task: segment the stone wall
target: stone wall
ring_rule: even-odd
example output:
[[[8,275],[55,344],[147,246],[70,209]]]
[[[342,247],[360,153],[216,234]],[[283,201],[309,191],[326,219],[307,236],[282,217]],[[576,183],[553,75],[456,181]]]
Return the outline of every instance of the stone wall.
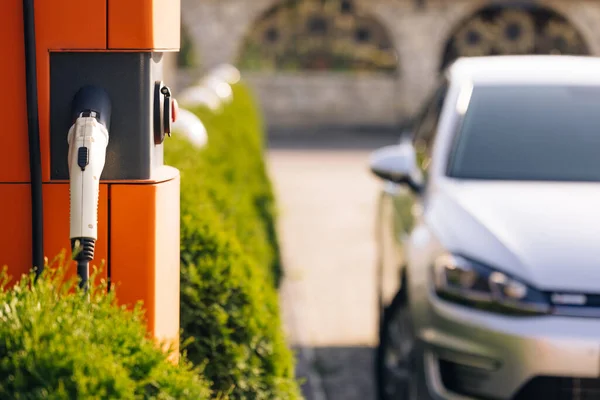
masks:
[[[397,110],[400,108],[399,81],[387,75],[354,76],[349,74],[312,73],[267,75],[246,73],[245,78],[251,85],[259,98],[268,123],[272,127],[319,125],[361,125],[370,126],[399,124],[402,114]]]
[[[392,125],[413,115],[431,91],[436,81],[447,41],[463,20],[492,1],[486,0],[426,0],[426,9],[417,9],[415,0],[355,0],[361,10],[377,17],[392,36],[399,59],[399,73],[397,78],[376,75],[370,76],[356,76],[339,73],[314,74],[250,73],[245,74],[259,96],[269,123],[275,126],[316,124],[339,125],[355,124],[362,125]],[[210,68],[222,63],[236,63],[243,39],[255,20],[279,0],[182,0],[183,8],[182,20],[194,38],[195,49],[204,68]],[[530,2],[546,6],[563,15],[579,30],[593,55],[600,55],[600,1],[584,0],[534,0]],[[192,76],[203,71],[191,72]]]

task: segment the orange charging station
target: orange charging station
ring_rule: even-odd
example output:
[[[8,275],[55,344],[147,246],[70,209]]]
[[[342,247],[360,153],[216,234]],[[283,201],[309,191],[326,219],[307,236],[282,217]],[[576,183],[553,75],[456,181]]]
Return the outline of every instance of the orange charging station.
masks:
[[[0,149],[0,266],[7,265],[11,276],[17,278],[38,267],[41,252],[51,260],[65,249],[73,249],[70,236],[71,200],[70,145],[67,138],[74,121],[73,101],[80,89],[91,85],[102,90],[110,100],[111,107],[108,137],[99,184],[97,214],[97,235],[91,265],[103,266],[102,274],[116,289],[118,302],[128,305],[143,301],[150,333],[157,338],[178,343],[179,321],[179,171],[163,163],[163,141],[176,111],[168,87],[162,83],[162,58],[165,52],[179,51],[180,42],[180,0],[30,0],[29,12],[22,0],[1,0],[0,43],[4,53],[0,67],[4,90],[0,111],[4,134]],[[79,151],[79,162],[94,162],[95,155]],[[27,30],[33,33],[27,42]]]

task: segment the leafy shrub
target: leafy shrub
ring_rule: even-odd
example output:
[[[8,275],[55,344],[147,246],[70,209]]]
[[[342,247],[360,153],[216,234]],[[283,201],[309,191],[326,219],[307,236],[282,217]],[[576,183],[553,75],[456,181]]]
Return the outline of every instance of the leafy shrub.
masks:
[[[211,394],[208,386],[185,358],[180,359],[179,365],[173,364],[155,342],[148,338],[143,324],[141,308],[130,312],[116,305],[113,294],[107,294],[105,286],[92,287],[86,296],[79,291],[75,280],[65,280],[64,268],[54,269],[47,268],[35,284],[33,278],[25,277],[9,289],[6,271],[1,275],[0,294],[0,398],[21,399],[165,399],[209,399]]]
[[[185,346],[190,360],[198,364],[206,364],[204,374],[212,383],[212,388],[216,394],[233,399],[296,399],[300,397],[294,377],[294,360],[285,342],[280,320],[277,292],[275,285],[279,275],[279,254],[274,225],[274,201],[269,180],[265,169],[262,146],[262,129],[251,95],[243,85],[234,85],[234,101],[218,115],[204,109],[194,110],[201,118],[209,133],[209,144],[205,149],[197,150],[183,139],[173,137],[166,147],[166,161],[181,171],[181,261],[181,321]]]
[[[233,229],[240,240],[244,252],[256,260],[258,264],[267,268],[275,284],[279,283],[281,276],[280,251],[275,226],[276,207],[273,191],[264,160],[264,143],[262,119],[250,90],[243,84],[233,85],[233,102],[226,106],[223,112],[215,113],[205,107],[194,110],[208,130],[209,140],[208,148],[202,152],[202,167],[210,176],[210,180],[204,180],[203,184],[229,228]],[[176,166],[184,168],[197,162],[198,156],[182,163],[180,157],[169,157],[171,146],[166,146],[167,158]]]

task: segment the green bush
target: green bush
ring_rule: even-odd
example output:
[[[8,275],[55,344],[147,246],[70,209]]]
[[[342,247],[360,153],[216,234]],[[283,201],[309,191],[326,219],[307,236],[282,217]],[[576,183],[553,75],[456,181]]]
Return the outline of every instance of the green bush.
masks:
[[[8,288],[6,270],[2,274],[0,290],[0,398],[5,399],[183,399],[209,399],[211,391],[186,359],[181,359],[178,365],[174,365],[154,341],[148,338],[143,323],[143,315],[139,308],[132,312],[116,305],[113,294],[106,295],[106,287],[92,287],[87,297],[78,290],[75,280],[64,280],[63,268],[47,269],[34,284],[33,278],[25,277],[13,287]]]
[[[233,229],[238,237],[245,253],[251,256],[262,266],[268,267],[274,283],[278,284],[281,277],[280,251],[275,228],[275,215],[276,211],[273,191],[264,160],[264,150],[263,123],[252,94],[244,84],[233,85],[233,102],[225,107],[223,112],[215,113],[206,108],[198,108],[194,111],[202,121],[209,133],[209,145],[202,155],[202,167],[210,176],[210,180],[204,180],[203,185],[211,197],[229,228]],[[171,149],[167,146],[167,158],[179,167],[193,166],[198,157],[193,158],[182,163],[180,156],[169,157]]]
[[[182,261],[181,294],[181,321],[185,346],[189,357],[195,364],[206,365],[204,375],[210,380],[215,394],[234,399],[300,399],[298,387],[294,377],[294,359],[285,342],[280,320],[276,283],[280,273],[279,252],[275,231],[274,201],[263,158],[262,126],[251,96],[246,87],[240,84],[234,86],[234,101],[217,114],[204,109],[194,110],[206,126],[209,136],[209,145],[203,150],[194,149],[185,139],[173,137],[166,147],[166,162],[181,171],[181,257]]]

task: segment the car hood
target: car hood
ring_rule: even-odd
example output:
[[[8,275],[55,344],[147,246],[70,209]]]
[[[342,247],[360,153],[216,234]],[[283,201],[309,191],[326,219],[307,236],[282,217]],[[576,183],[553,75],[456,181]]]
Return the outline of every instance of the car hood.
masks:
[[[427,202],[426,217],[441,243],[447,250],[460,253],[522,279],[540,289],[549,290],[600,293],[600,198],[600,184],[590,183],[549,183],[515,182],[463,181],[448,181],[437,185]]]

